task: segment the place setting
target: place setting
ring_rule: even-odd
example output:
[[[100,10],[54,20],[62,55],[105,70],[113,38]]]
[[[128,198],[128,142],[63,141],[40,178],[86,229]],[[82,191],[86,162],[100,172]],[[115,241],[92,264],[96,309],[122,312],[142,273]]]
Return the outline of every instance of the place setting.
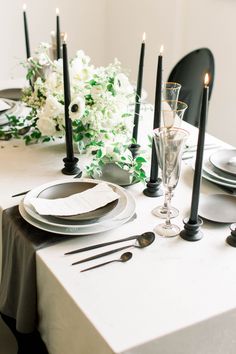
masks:
[[[236,214],[236,198],[234,195],[236,192],[236,169],[235,165],[236,151],[235,149],[223,149],[221,148],[210,154],[206,154],[203,161],[202,174],[203,178],[215,184],[229,193],[221,193],[206,195],[202,194],[199,209],[199,215],[205,219],[212,222],[229,224],[235,222]]]
[[[0,98],[0,124],[1,126],[7,124],[8,122],[7,114],[8,115],[19,114],[17,113],[18,109],[18,103],[12,100],[8,99]]]
[[[236,164],[234,159],[236,159],[236,149],[225,149],[219,148],[213,152],[210,153],[205,151],[202,169],[202,176],[206,179],[224,188],[233,194],[236,190]]]
[[[19,209],[21,216],[29,223],[41,229],[54,233],[66,235],[87,235],[106,231],[119,226],[131,219],[135,212],[136,204],[133,196],[123,188],[117,185],[99,180],[94,180],[82,178],[77,180],[54,181],[35,188],[28,192],[22,201],[20,202]]]
[[[29,131],[30,127],[30,121],[25,119],[25,118],[29,112],[29,108],[28,108],[21,102],[10,99],[4,98],[0,98],[0,140],[9,140],[13,136],[17,137],[18,136],[23,136]],[[17,120],[17,126],[15,123]]]
[[[236,208],[236,197],[234,196],[236,192],[236,171],[235,164],[236,150],[228,148],[227,149],[219,148],[212,153],[206,152],[204,154],[202,169],[202,177],[216,185],[227,193],[208,194],[210,195],[201,194],[199,209],[199,215],[207,221],[226,224],[235,222]],[[194,163],[191,167],[195,168]]]

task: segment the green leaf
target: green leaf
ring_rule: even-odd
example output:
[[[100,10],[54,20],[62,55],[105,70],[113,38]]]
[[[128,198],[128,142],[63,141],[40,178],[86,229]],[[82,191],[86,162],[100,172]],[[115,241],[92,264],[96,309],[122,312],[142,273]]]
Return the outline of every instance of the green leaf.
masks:
[[[146,161],[146,159],[140,156],[136,157],[135,161],[138,163],[145,163]]]
[[[133,116],[129,113],[125,113],[121,115],[123,116],[122,117],[126,118],[124,117],[128,117]]]
[[[101,158],[102,156],[102,150],[100,149],[98,149],[96,155],[97,158]]]
[[[118,147],[114,147],[113,151],[118,154],[120,154],[120,151]]]
[[[93,86],[97,85],[97,82],[96,81],[92,79],[92,80],[89,81],[90,85]]]
[[[80,133],[76,134],[75,133],[74,138],[75,142],[79,142],[79,141],[83,140],[84,135]]]

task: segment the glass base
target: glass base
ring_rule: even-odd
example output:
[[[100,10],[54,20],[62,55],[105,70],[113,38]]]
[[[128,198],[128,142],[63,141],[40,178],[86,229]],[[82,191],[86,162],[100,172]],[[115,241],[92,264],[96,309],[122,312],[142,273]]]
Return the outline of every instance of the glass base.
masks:
[[[179,235],[180,231],[181,231],[179,227],[178,226],[173,224],[169,225],[167,225],[164,223],[160,224],[158,224],[154,229],[153,231],[157,234],[164,237],[173,237]]]
[[[165,207],[164,205],[162,206],[157,207],[152,210],[152,214],[160,218],[165,219],[166,219],[167,215],[167,207]],[[179,210],[173,207],[170,207],[170,218],[174,218],[178,216],[179,212]]]

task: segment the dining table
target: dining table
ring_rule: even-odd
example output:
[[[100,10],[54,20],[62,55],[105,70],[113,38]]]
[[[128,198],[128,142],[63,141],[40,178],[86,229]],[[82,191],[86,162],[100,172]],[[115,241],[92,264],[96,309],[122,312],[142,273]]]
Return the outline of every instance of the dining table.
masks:
[[[121,243],[131,247],[126,250],[133,253],[132,259],[124,264],[116,262],[82,273],[83,268],[119,258],[123,251],[102,258],[76,265],[71,264],[82,259],[120,246],[112,245],[97,249],[69,255],[65,253],[79,248],[153,231],[154,227],[163,220],[152,214],[152,210],[163,203],[163,197],[148,197],[144,195],[145,183],[141,182],[123,188],[135,201],[135,212],[128,221],[111,229],[88,235],[59,235],[60,240],[35,250],[35,271],[37,298],[36,307],[38,319],[37,328],[50,354],[204,354],[235,354],[236,350],[235,324],[236,320],[236,249],[225,242],[230,233],[229,223],[222,223],[205,219],[202,226],[203,238],[197,242],[184,241],[180,236],[168,238],[155,235],[155,241],[148,247],[141,249],[133,247],[135,240]],[[8,141],[0,141],[0,159],[1,163],[0,186],[1,200],[0,204],[1,216],[5,211],[18,205],[25,196],[12,197],[12,195],[30,190],[49,182],[75,180],[73,176],[64,176],[61,171],[65,154],[65,146],[63,138],[51,142],[25,145],[23,140],[13,139]],[[182,159],[180,180],[176,188],[172,202],[179,210],[179,214],[174,222],[184,229],[183,219],[189,215],[191,200],[194,171],[193,164],[195,152],[189,159]],[[199,206],[214,194],[227,194],[225,190],[202,178]],[[152,132],[153,112],[147,111],[140,122],[139,132],[141,145],[146,143],[147,134]],[[189,144],[197,144],[198,129],[183,121],[181,126],[190,133]],[[224,142],[207,133],[205,143],[213,143],[220,147],[231,147]],[[83,171],[86,164],[86,155],[79,155],[79,166]],[[37,228],[33,226],[24,232],[37,233]],[[45,241],[54,235],[45,231]],[[218,205],[219,213],[222,205]],[[22,222],[28,223],[20,217]]]

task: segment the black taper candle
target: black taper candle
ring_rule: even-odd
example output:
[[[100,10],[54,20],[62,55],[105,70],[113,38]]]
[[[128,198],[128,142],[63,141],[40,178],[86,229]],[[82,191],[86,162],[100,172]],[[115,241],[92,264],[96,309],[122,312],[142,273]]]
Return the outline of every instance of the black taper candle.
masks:
[[[66,145],[67,159],[72,160],[74,159],[73,147],[72,130],[72,124],[71,120],[69,116],[69,107],[71,99],[70,88],[69,70],[68,65],[67,47],[66,43],[63,43],[63,71],[64,91],[64,100],[65,120],[65,127],[66,141]]]
[[[144,32],[143,37],[140,53],[139,66],[138,72],[137,83],[135,99],[135,108],[134,119],[133,138],[137,143],[138,131],[139,118],[140,110],[142,90],[143,72],[144,63],[145,49],[145,42],[146,36]]]
[[[162,56],[163,46],[161,46],[160,53],[158,57],[157,73],[156,82],[155,100],[154,115],[153,129],[159,128],[160,126],[161,110],[161,105],[162,85]],[[152,144],[151,171],[150,174],[150,182],[154,182],[157,181],[158,177],[158,164],[154,141]]]
[[[25,39],[26,51],[26,55],[27,59],[30,58],[31,54],[30,53],[30,48],[29,39],[28,28],[26,12],[26,4],[24,4],[23,7],[23,17],[24,27]]]
[[[60,23],[59,10],[60,9],[56,8],[56,40],[57,56],[57,60],[61,58],[61,38],[60,27]]]
[[[206,74],[205,79],[205,84],[203,90],[202,103],[200,119],[199,126],[198,140],[197,147],[195,167],[194,176],[191,207],[189,223],[192,224],[196,224],[198,221],[198,215],[199,197],[201,181],[202,171],[202,167],[204,148],[205,135],[207,116],[208,108],[208,104],[209,88],[208,83],[209,81],[208,74]]]

